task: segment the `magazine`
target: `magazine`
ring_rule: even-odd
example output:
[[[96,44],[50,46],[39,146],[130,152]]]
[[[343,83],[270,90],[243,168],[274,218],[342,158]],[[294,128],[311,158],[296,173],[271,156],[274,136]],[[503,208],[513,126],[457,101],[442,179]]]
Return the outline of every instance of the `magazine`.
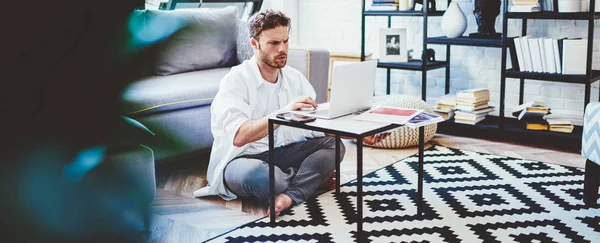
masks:
[[[411,119],[417,115],[422,112],[422,110],[414,109],[403,108],[383,106],[377,106],[353,118],[356,120],[369,121],[375,122],[388,123],[403,125]]]
[[[405,125],[412,128],[415,128],[431,124],[445,121],[445,119],[439,115],[426,112],[422,112],[417,115],[408,121]]]

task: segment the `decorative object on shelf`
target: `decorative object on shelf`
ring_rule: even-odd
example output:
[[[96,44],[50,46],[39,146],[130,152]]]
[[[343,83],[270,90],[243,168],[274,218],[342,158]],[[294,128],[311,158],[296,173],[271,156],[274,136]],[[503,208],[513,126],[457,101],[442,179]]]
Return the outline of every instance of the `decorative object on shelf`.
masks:
[[[415,10],[415,0],[408,0],[408,4],[409,8],[408,10]]]
[[[409,49],[407,52],[408,58],[408,60],[412,60],[414,56],[414,52],[415,53],[413,49]]]
[[[435,0],[411,0],[410,9],[413,10],[414,10],[417,3],[423,5],[423,1],[427,1],[429,6],[428,11],[436,11],[436,4]]]
[[[380,30],[380,52],[379,61],[384,62],[408,62],[407,51],[407,37],[405,28],[384,28]]]
[[[399,5],[398,10],[404,11],[409,10],[409,0],[399,0]]]
[[[495,25],[496,19],[500,12],[501,0],[474,0],[474,7],[473,11],[478,27],[477,32],[469,34],[470,39],[471,38],[500,39],[503,34],[495,32]]]
[[[446,37],[451,38],[456,38],[462,36],[466,30],[467,26],[467,21],[465,16],[459,6],[455,1],[452,1],[450,5],[444,14],[441,21],[441,27],[442,31]]]
[[[434,49],[428,48],[424,53],[423,51],[422,60],[427,60],[429,62],[435,62],[435,53]]]
[[[583,1],[579,0],[557,0],[558,2],[558,8],[559,12],[580,12],[584,11],[582,8]]]

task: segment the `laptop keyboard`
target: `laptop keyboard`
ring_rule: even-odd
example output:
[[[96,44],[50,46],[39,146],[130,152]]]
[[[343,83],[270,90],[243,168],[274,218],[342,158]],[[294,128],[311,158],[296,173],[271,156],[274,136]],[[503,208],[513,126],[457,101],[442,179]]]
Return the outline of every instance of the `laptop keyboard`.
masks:
[[[314,112],[313,114],[321,116],[327,116],[329,113],[329,109],[322,109],[324,110],[319,110]]]

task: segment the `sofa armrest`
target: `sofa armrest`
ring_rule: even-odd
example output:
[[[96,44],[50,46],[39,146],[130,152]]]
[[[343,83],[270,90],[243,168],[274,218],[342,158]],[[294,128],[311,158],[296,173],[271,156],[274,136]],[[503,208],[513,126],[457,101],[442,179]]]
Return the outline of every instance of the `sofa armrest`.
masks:
[[[288,52],[288,65],[300,71],[309,81],[315,90],[316,94],[316,103],[324,103],[327,99],[327,95],[329,71],[329,51],[322,49],[312,49],[290,48]]]
[[[598,135],[600,135],[600,102],[590,102],[586,107],[584,117],[583,131],[582,138],[582,148],[581,152],[584,157],[589,160],[598,164],[600,164],[600,143],[598,143]]]

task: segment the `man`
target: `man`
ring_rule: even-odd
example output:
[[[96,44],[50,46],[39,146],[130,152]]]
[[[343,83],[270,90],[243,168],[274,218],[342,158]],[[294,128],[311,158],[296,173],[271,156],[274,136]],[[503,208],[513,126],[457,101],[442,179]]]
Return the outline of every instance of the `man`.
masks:
[[[267,202],[269,196],[268,139],[268,118],[284,112],[306,108],[317,108],[314,89],[300,72],[286,65],[287,59],[290,24],[290,19],[279,11],[266,10],[255,15],[249,22],[251,44],[255,53],[252,58],[233,68],[222,80],[217,94],[211,106],[211,128],[214,139],[207,176],[210,185],[195,192],[194,196],[219,195],[227,201],[238,197],[254,197]],[[313,194],[320,184],[331,176],[335,168],[335,137],[325,137],[323,133],[276,125],[274,134],[275,148],[275,210],[277,214],[295,204],[303,202]],[[384,136],[368,137],[365,142],[370,143],[379,142]],[[340,151],[343,159],[345,150],[343,143]]]

